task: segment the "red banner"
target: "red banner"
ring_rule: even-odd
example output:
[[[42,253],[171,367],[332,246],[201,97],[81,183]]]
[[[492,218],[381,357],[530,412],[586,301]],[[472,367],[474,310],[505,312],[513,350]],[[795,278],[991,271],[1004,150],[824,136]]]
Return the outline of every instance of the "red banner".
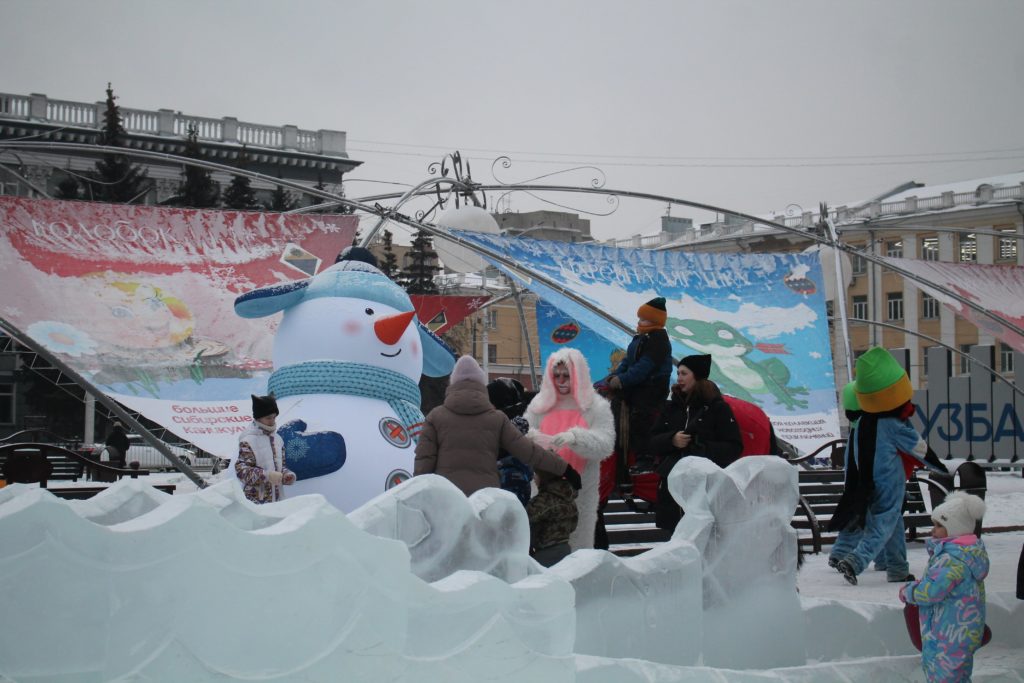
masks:
[[[419,320],[436,334],[442,334],[452,328],[478,309],[490,299],[486,296],[457,296],[435,295],[410,295]]]
[[[268,285],[304,279],[333,264],[340,250],[351,243],[358,224],[357,217],[200,210],[0,197],[0,313],[24,336],[50,350],[102,390],[210,452],[229,456],[236,446],[234,432],[243,429],[231,407],[248,414],[249,393],[264,393],[277,317],[245,319],[234,314],[233,304],[237,294]]]
[[[936,285],[943,286],[987,310],[1018,328],[1024,328],[1024,267],[1013,265],[995,265],[964,263],[953,263],[891,258],[886,260]],[[922,289],[959,315],[973,323],[983,332],[991,335],[1020,352],[1024,352],[1024,338],[1001,323],[980,313],[934,287],[907,279],[910,283]]]

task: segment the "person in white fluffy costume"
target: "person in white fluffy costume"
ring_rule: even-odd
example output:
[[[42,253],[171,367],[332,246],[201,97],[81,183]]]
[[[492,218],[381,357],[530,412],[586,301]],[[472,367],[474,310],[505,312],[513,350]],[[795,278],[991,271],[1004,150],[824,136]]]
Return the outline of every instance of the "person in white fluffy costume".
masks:
[[[547,360],[544,378],[539,392],[529,405],[525,415],[530,426],[530,435],[543,445],[550,441],[551,448],[582,475],[582,484],[576,502],[579,513],[579,522],[569,541],[571,549],[593,548],[599,500],[600,461],[609,456],[614,449],[615,429],[610,404],[593,390],[588,363],[579,350],[564,348],[550,355]]]

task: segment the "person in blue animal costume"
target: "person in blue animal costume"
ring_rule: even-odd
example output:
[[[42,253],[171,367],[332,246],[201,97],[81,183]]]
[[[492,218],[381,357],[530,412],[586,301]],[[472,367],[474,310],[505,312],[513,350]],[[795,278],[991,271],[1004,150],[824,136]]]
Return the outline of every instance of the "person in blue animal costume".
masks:
[[[848,453],[844,492],[829,525],[830,530],[842,530],[849,534],[856,534],[856,544],[841,546],[844,556],[832,555],[836,568],[849,583],[856,585],[858,575],[884,550],[887,575],[892,581],[903,581],[909,576],[902,512],[906,487],[906,478],[899,450],[924,460],[928,446],[908,422],[913,391],[907,374],[886,349],[874,347],[861,356],[856,363],[855,393],[863,413],[856,428]]]
[[[857,399],[854,381],[844,385],[842,393],[842,404],[850,426],[850,431],[847,443],[844,471],[848,474],[853,451],[857,425],[863,412]],[[850,528],[832,529],[840,531],[831,549],[828,563],[830,567],[836,568],[839,562],[857,546],[862,536],[863,527],[854,525]],[[900,558],[900,554],[897,550],[897,557],[894,567],[897,573],[888,575],[889,582],[902,582],[915,578],[900,571],[906,569]],[[893,534],[896,538],[891,539],[894,545],[899,543],[898,539],[904,539],[905,529],[902,518],[894,525]],[[886,547],[884,546],[874,561],[876,569],[888,571],[886,559]],[[905,562],[905,541],[902,556]]]
[[[989,559],[983,541],[974,533],[984,514],[986,504],[979,497],[956,490],[931,513],[934,523],[933,536],[926,544],[930,558],[924,576],[903,586],[899,593],[900,601],[918,606],[921,638],[922,664],[926,680],[932,683],[952,683],[971,680],[974,652],[982,645],[985,628],[986,602],[984,580],[989,572]]]

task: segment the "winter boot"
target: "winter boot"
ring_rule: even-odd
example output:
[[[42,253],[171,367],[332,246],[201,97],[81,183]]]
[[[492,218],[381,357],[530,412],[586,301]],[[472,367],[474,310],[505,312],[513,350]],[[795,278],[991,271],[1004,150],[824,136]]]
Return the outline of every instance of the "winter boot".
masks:
[[[909,573],[901,578],[887,578],[888,583],[904,583],[917,580],[914,574]]]
[[[844,559],[837,563],[836,568],[851,585],[857,585],[858,581],[856,573],[851,563],[848,560]]]

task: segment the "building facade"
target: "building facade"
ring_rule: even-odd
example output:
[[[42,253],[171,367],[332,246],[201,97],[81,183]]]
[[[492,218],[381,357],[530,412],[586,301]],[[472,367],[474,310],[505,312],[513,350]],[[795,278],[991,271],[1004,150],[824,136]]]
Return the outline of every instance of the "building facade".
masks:
[[[1024,232],[1024,172],[934,186],[909,183],[857,207],[840,206],[830,211],[841,242],[876,256],[948,262],[1005,265],[1024,265],[1019,239]],[[996,346],[995,369],[1013,377],[1013,351],[944,306],[898,274],[856,256],[851,261],[851,279],[845,292],[847,316],[867,322],[850,322],[848,330],[854,358],[875,345],[909,350],[909,373],[915,388],[926,386],[927,349],[937,344],[917,335],[921,333],[966,353],[975,345]],[[752,222],[735,220],[704,225],[662,248],[696,251],[736,251],[779,252],[800,251],[815,244],[806,234],[820,230],[821,215],[805,212],[792,216],[772,216],[770,220],[798,229],[794,233]],[[841,334],[832,334],[837,383],[848,381]],[[957,357],[953,365],[954,374],[968,374],[969,360]]]
[[[247,170],[313,187],[319,183],[334,193],[340,192],[343,175],[362,164],[347,157],[345,132],[329,130],[304,130],[292,125],[276,126],[245,122],[233,117],[211,118],[162,109],[154,111],[120,107],[128,148],[177,155],[184,154],[187,131],[195,128],[203,157],[207,160],[230,166],[239,164],[244,154]],[[0,140],[23,140],[95,144],[99,142],[104,122],[105,102],[87,103],[52,99],[43,94],[21,95],[0,93]],[[88,176],[100,154],[64,153],[58,147],[42,151],[9,150],[0,154],[0,194],[34,197],[52,196],[63,178]],[[182,165],[171,160],[144,159],[133,157],[132,161],[144,168],[151,182],[149,188],[137,203],[156,204],[175,196],[182,181]],[[258,194],[268,195],[275,188],[272,182],[254,181],[252,185]],[[230,181],[231,174],[214,171],[213,178],[223,190]]]

